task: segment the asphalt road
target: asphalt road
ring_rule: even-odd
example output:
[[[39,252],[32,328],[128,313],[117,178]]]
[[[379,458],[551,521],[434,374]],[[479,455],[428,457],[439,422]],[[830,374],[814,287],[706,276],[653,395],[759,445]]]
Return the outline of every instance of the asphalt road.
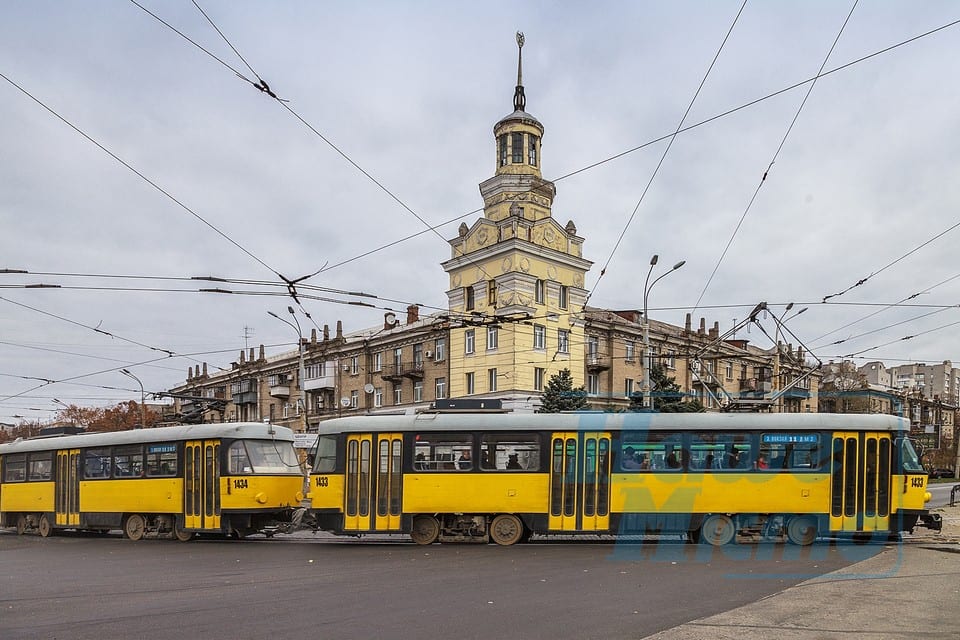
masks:
[[[927,489],[932,495],[931,501],[927,504],[927,508],[932,508],[941,507],[949,503],[950,494],[953,487],[960,483],[960,479],[956,481],[932,483],[928,484]]]
[[[0,532],[0,639],[49,638],[94,639],[129,638],[252,638],[277,637],[418,639],[426,637],[479,638],[637,638],[756,600],[800,582],[876,554],[883,546],[822,543],[805,548],[777,544],[734,545],[721,549],[669,541],[625,544],[536,542],[510,547],[487,545],[433,545],[427,548],[400,542],[357,541],[309,535],[269,539],[129,542],[118,537],[59,536],[46,539]]]

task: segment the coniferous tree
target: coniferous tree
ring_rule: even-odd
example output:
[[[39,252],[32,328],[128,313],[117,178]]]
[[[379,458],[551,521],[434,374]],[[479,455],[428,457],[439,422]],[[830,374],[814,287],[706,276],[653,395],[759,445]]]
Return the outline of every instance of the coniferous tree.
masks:
[[[583,386],[574,389],[572,376],[569,369],[564,369],[551,376],[541,397],[542,404],[539,410],[540,413],[556,413],[564,411],[573,411],[585,408],[587,404],[585,390]]]
[[[699,400],[686,401],[674,377],[668,376],[661,365],[654,365],[650,370],[650,391],[654,411],[667,413],[700,412],[706,411]],[[630,410],[639,411],[643,409],[643,394],[633,394],[631,398]]]

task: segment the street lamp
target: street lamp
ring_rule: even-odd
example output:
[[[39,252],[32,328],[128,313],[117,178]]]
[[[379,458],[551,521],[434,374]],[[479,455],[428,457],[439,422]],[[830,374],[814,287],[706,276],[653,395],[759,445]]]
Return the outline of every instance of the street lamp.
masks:
[[[652,408],[649,371],[651,363],[650,352],[648,305],[649,292],[657,282],[674,271],[680,268],[685,264],[685,260],[678,262],[668,271],[660,275],[651,284],[650,279],[652,272],[658,261],[658,255],[654,254],[651,259],[649,269],[645,280],[643,300],[644,342],[644,352],[645,360],[644,365],[643,402],[643,408],[648,410]]]
[[[297,332],[298,340],[299,375],[300,397],[300,402],[302,410],[303,422],[303,431],[307,432],[307,408],[305,382],[304,352],[303,349],[304,343],[302,331],[292,306],[288,306],[288,311],[293,318],[294,324],[271,311],[267,311],[269,315],[283,322],[292,328]]]
[[[141,423],[141,428],[146,428],[145,419],[145,394],[143,385],[140,379],[127,369],[121,369],[122,374],[135,380],[139,384],[141,391],[141,401],[140,405]]]

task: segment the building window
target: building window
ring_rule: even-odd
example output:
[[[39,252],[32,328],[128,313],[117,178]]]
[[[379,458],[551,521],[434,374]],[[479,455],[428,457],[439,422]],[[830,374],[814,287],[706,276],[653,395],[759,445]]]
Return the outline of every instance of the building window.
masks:
[[[445,392],[445,388],[446,382],[445,377],[437,377],[435,383],[436,399],[442,399],[446,398]]]
[[[395,348],[394,351],[393,365],[394,363],[395,372],[399,372],[401,370],[402,358],[402,348]]]
[[[496,281],[492,279],[488,281],[488,306],[495,306],[497,301],[497,286]]]
[[[466,286],[465,289],[465,308],[467,311],[474,310],[475,304],[474,290],[472,286]]]
[[[497,368],[492,368],[488,370],[488,387],[490,392],[497,391]]]
[[[354,408],[354,409],[358,408],[359,404],[359,394],[357,390],[351,391],[350,404],[350,408]]]
[[[350,369],[352,375],[357,375],[359,372],[359,357],[354,355],[351,359]]]
[[[414,381],[413,394],[413,402],[422,402],[423,398],[423,381],[421,380]]]
[[[383,352],[377,352],[373,354],[373,371],[376,372],[382,371],[382,366]]]
[[[587,393],[590,395],[599,395],[599,376],[596,374],[587,374]]]
[[[534,368],[534,390],[539,391],[544,391],[545,369],[537,367],[538,368]]]
[[[599,349],[599,342],[598,338],[594,336],[589,336],[587,343],[587,355],[591,361],[596,361],[598,355]]]
[[[545,350],[545,340],[546,330],[545,326],[539,325],[534,325],[534,333],[533,348],[539,350]]]
[[[561,329],[558,332],[558,347],[557,351],[560,353],[569,353],[569,331]]]
[[[318,363],[307,365],[305,368],[305,379],[315,379],[323,377],[326,375],[326,362]]]
[[[535,303],[540,304],[544,304],[545,300],[545,281],[541,279],[537,279],[535,283]]]
[[[435,354],[434,352],[435,361],[439,362],[445,359],[445,338],[437,338],[435,341]]]
[[[475,376],[474,372],[469,372],[465,374],[465,392],[467,395],[471,395],[475,393]]]
[[[511,133],[512,156],[511,161],[515,164],[523,163],[523,133]]]
[[[377,387],[374,391],[374,407],[383,407],[383,387]]]
[[[633,362],[635,358],[635,345],[634,341],[626,341],[625,346],[625,360],[628,362]]]
[[[493,326],[489,326],[487,330],[487,350],[494,350],[498,348],[498,328]]]
[[[670,349],[667,353],[664,359],[665,364],[666,368],[671,370],[676,368],[676,352]],[[711,372],[715,374],[715,363],[711,363]]]
[[[418,369],[422,368],[423,362],[423,343],[416,343],[413,347],[413,360],[415,365]]]
[[[533,135],[528,135],[528,161],[531,166],[537,166],[537,153],[538,137]]]
[[[402,404],[402,386],[397,384],[394,388],[394,405],[398,405]]]
[[[627,398],[631,397],[634,393],[634,380],[630,378],[626,378],[625,380],[624,393]]]
[[[504,134],[499,137],[499,162],[500,166],[504,166],[507,164],[508,156],[508,138],[507,134]]]
[[[726,379],[731,380],[733,379],[733,363],[729,360],[725,365],[725,375]]]
[[[473,354],[475,351],[475,329],[470,329],[465,331],[465,354]]]
[[[568,305],[568,291],[566,285],[560,285],[559,290],[559,299],[558,304],[560,309],[566,309]]]

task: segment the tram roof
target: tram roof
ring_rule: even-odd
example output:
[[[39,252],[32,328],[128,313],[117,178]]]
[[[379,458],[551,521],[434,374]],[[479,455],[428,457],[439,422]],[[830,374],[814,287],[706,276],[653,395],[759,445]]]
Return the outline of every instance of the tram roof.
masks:
[[[907,419],[882,414],[824,414],[690,413],[629,413],[579,412],[552,414],[476,413],[437,413],[355,416],[322,421],[319,426],[319,433],[413,431],[629,431],[637,430],[726,431],[746,430],[751,431],[876,431],[889,432],[908,431],[910,424]]]
[[[274,439],[282,441],[294,441],[293,433],[289,428],[261,423],[239,422],[229,423],[186,425],[111,432],[102,432],[76,435],[41,437],[0,444],[0,454],[66,449],[124,445],[151,442],[162,442],[228,438],[259,439]]]

